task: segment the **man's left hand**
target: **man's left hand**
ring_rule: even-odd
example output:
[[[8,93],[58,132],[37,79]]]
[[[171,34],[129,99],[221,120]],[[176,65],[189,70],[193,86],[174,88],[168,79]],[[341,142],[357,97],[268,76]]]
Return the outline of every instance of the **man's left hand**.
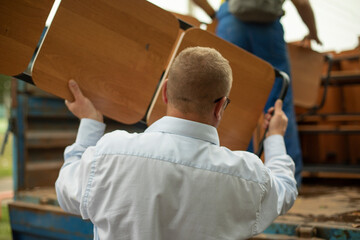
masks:
[[[65,103],[68,108],[74,115],[80,119],[85,118],[87,118],[95,120],[101,122],[103,122],[103,115],[97,110],[93,104],[88,98],[84,96],[76,81],[72,80],[70,80],[68,84],[70,90],[74,97],[74,101],[72,102],[65,100]]]

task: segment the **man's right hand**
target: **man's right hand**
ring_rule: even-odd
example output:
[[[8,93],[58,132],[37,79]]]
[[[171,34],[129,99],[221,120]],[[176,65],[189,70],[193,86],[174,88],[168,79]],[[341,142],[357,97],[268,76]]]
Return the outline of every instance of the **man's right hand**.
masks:
[[[264,126],[265,128],[269,127],[267,132],[266,137],[268,137],[272,135],[280,134],[280,135],[284,136],[286,131],[288,120],[287,116],[285,114],[282,109],[283,103],[281,100],[277,100],[274,107],[269,109],[268,113],[265,116]]]
[[[95,120],[101,122],[103,122],[103,115],[98,111],[90,100],[82,94],[82,92],[75,80],[70,80],[68,84],[70,90],[74,97],[74,101],[72,102],[67,101],[69,100],[65,100],[65,103],[68,108],[74,115],[80,119],[85,118],[87,118]]]

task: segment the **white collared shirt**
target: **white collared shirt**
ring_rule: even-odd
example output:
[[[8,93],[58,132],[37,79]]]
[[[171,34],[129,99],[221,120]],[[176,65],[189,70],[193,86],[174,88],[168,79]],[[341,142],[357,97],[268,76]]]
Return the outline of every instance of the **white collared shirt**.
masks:
[[[284,213],[292,207],[297,195],[296,183],[294,177],[294,163],[286,153],[283,137],[279,135],[273,135],[265,140],[265,166],[256,155],[243,151],[231,151],[224,147],[220,147],[217,131],[214,127],[200,123],[172,117],[164,117],[149,127],[143,134],[131,134],[125,131],[115,131],[103,136],[105,125],[90,119],[82,119],[79,129],[76,142],[65,149],[65,161],[56,183],[56,188],[59,204],[64,210],[81,216],[92,221],[95,227],[95,239],[128,239],[149,240],[154,239],[173,240],[244,239],[261,232],[280,214]]]

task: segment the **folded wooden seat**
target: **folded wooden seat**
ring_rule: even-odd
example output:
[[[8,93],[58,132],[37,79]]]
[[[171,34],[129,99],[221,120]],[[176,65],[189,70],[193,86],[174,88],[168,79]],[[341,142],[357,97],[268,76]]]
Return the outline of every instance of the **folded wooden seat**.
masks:
[[[232,101],[225,114],[219,130],[221,144],[235,150],[245,150],[273,85],[275,77],[274,70],[271,65],[236,46],[208,32],[198,28],[180,29],[184,24],[177,20],[174,15],[146,1],[104,0],[62,0],[50,27],[36,56],[32,69],[32,81],[37,87],[62,98],[73,100],[67,84],[69,79],[76,80],[85,94],[105,116],[126,124],[132,124],[142,121],[149,125],[156,120],[165,115],[165,106],[158,95],[172,60],[179,52],[187,47],[198,46],[211,47],[216,49],[229,61],[233,71],[233,86],[230,97]],[[18,71],[7,71],[0,69],[2,74],[14,75],[19,73],[28,65],[28,59]],[[13,57],[21,56],[22,51],[9,54]],[[37,22],[36,26],[42,29],[44,25]],[[40,9],[45,8],[45,4],[39,2]],[[16,6],[9,6],[15,12]],[[6,70],[10,67],[4,66]]]

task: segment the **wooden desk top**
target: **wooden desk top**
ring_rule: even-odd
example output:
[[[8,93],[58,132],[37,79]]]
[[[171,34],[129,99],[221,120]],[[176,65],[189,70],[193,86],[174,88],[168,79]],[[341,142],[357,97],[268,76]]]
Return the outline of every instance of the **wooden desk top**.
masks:
[[[0,0],[0,74],[11,76],[17,75],[25,71],[32,57],[45,27],[45,23],[54,1],[52,0],[38,0],[34,1],[14,0]]]
[[[170,13],[146,1],[104,0],[87,0],[80,1],[62,0],[33,68],[33,80],[38,87],[44,90],[66,99],[72,100],[72,96],[68,90],[67,83],[69,79],[75,79],[79,84],[85,95],[90,98],[98,109],[105,115],[122,123],[131,124],[140,121],[145,115],[159,81],[165,69],[178,33],[179,25],[177,19]]]

